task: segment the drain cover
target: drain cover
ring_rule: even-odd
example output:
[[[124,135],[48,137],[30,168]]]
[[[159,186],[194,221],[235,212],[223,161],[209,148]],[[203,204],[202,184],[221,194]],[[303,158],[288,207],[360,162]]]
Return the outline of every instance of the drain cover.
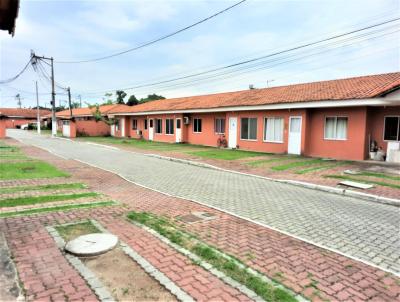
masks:
[[[116,246],[118,242],[118,238],[114,235],[110,234],[96,233],[80,236],[68,242],[65,247],[66,251],[77,256],[86,257],[91,256],[95,256],[106,252],[112,249]]]
[[[193,223],[206,220],[211,220],[215,218],[215,215],[211,213],[203,212],[191,212],[193,213],[189,214],[178,217],[178,219],[186,223]]]

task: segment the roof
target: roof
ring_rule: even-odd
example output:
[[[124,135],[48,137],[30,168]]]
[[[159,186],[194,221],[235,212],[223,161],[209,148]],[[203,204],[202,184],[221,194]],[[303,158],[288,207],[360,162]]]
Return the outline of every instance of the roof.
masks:
[[[92,116],[96,109],[95,107],[85,107],[83,108],[78,108],[72,109],[72,114],[74,117],[85,116]],[[123,108],[129,106],[117,104],[111,104],[109,105],[105,105],[99,106],[99,109],[102,115],[106,115],[110,110],[115,109],[115,110],[119,107]],[[66,110],[60,111],[56,113],[57,118],[58,117],[70,117],[70,110],[68,109]]]
[[[108,114],[133,113],[160,111],[188,110],[199,109],[205,109],[229,107],[242,106],[251,106],[277,104],[309,102],[318,101],[324,101],[375,98],[396,88],[400,87],[400,72],[391,73],[365,76],[292,85],[250,90],[186,97],[166,99],[153,101],[129,107],[119,107],[109,111]]]
[[[37,116],[37,109],[14,108],[13,108],[0,108],[0,114],[5,116],[12,117],[32,118],[36,118]],[[46,115],[50,113],[50,111],[45,109],[40,109],[40,114],[41,116]]]

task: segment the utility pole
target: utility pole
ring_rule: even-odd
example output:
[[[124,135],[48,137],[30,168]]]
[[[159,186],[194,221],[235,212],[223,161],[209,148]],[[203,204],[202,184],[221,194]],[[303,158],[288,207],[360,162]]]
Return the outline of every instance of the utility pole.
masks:
[[[82,104],[81,95],[79,95],[80,103],[80,108],[82,108]]]
[[[40,136],[41,132],[41,129],[40,114],[39,102],[38,91],[38,86],[37,81],[35,82],[36,86],[36,92],[37,108],[37,132]]]
[[[47,64],[51,66],[51,74],[52,94],[51,92],[52,98],[51,102],[52,110],[52,137],[55,137],[57,133],[57,128],[56,130],[57,124],[56,122],[55,93],[54,70],[54,62],[53,57],[38,56],[32,51],[31,50],[32,65],[36,64],[37,59],[50,61],[50,64],[46,62]]]
[[[67,90],[68,94],[68,98],[70,113],[71,119],[72,117],[72,113],[71,100],[71,96],[70,87],[68,87]]]
[[[18,101],[17,102],[18,105],[21,110],[21,106],[22,106],[20,94],[18,94],[15,96]]]

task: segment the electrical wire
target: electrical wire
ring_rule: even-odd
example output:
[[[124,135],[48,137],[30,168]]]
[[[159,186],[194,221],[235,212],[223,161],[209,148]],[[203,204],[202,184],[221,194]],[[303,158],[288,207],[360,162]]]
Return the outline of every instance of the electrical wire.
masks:
[[[26,71],[30,64],[32,59],[30,58],[29,60],[23,68],[18,74],[11,78],[5,80],[1,80],[0,83],[1,84],[6,84],[11,82],[17,79],[18,78]]]
[[[132,48],[112,54],[91,59],[84,60],[68,61],[55,61],[56,63],[65,64],[70,64],[85,63],[98,61],[107,59],[125,54],[131,52],[138,50],[156,43],[171,37],[185,31],[203,23],[220,15],[247,1],[248,0],[242,0],[212,15],[190,25],[163,36],[150,41]]]

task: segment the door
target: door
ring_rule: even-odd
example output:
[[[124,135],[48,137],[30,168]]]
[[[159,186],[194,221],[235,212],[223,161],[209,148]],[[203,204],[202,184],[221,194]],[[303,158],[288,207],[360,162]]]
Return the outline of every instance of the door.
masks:
[[[176,143],[181,143],[182,141],[182,129],[181,125],[182,123],[181,118],[177,118],[176,121]]]
[[[125,137],[125,118],[122,118],[118,121],[120,122],[121,132],[121,137]]]
[[[64,137],[70,137],[70,121],[63,121],[62,133]]]
[[[231,148],[236,148],[237,146],[237,117],[230,117],[229,120],[229,130],[228,143],[228,147]]]
[[[154,138],[154,127],[153,123],[154,121],[155,120],[151,119],[149,121],[149,140],[151,140],[151,142]]]
[[[302,118],[300,117],[290,117],[289,120],[289,125],[288,146],[288,153],[291,154],[295,154],[300,155],[301,153],[301,130]]]

